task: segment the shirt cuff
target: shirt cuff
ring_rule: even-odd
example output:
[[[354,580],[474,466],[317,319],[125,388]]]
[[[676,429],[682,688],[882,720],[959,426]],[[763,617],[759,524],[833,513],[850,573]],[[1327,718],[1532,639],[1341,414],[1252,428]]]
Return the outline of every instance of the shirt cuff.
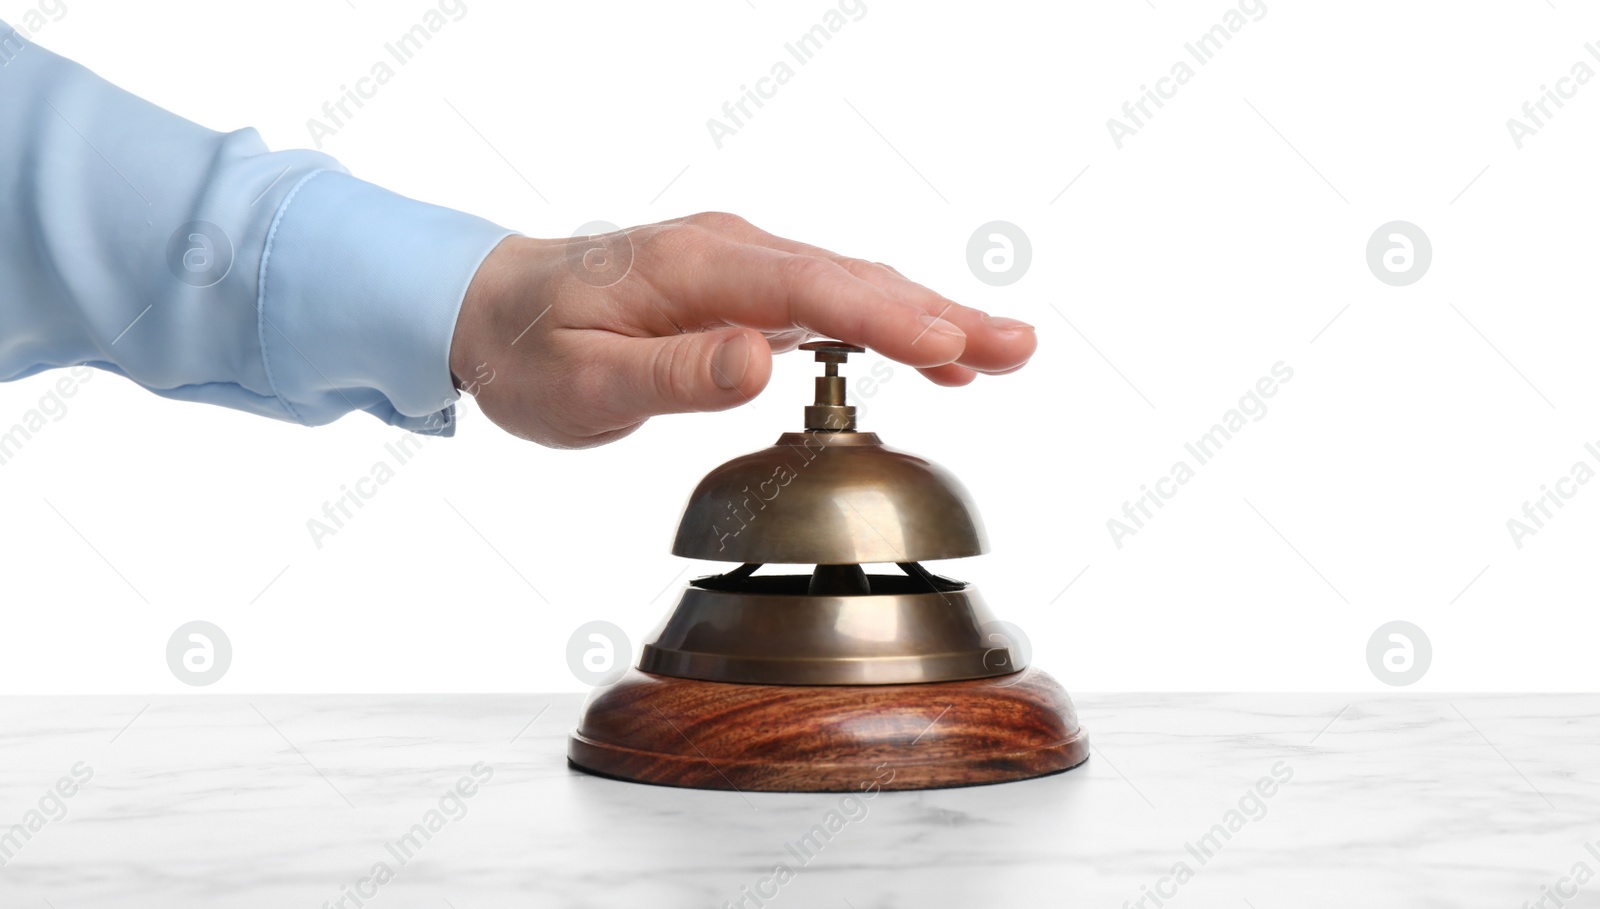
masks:
[[[257,313],[262,354],[271,388],[294,420],[308,426],[324,425],[353,410],[364,410],[389,423],[418,433],[454,435],[454,402],[459,398],[449,371],[449,355],[457,317],[470,281],[484,259],[511,231],[475,216],[413,200],[335,170],[320,170],[305,176],[283,200],[268,232],[260,271]]]

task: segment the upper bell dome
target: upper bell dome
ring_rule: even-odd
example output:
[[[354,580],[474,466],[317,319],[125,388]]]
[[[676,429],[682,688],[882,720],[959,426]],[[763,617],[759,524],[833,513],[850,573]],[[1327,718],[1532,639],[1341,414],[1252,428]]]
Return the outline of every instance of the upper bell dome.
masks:
[[[837,365],[858,348],[834,342],[813,342],[801,346],[827,365],[827,375],[817,378],[817,403],[806,408],[806,431],[783,434],[773,446],[730,460],[707,475],[691,494],[673,544],[672,554],[695,559],[765,564],[820,564],[905,563],[979,555],[988,549],[982,522],[966,489],[952,474],[927,460],[883,445],[876,434],[855,431],[855,408],[844,404],[844,378],[837,375]]]

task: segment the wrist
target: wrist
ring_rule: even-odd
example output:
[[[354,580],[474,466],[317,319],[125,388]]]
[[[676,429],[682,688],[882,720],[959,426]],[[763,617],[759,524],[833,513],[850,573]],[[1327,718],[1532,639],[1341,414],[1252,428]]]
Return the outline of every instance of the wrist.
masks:
[[[546,306],[531,298],[541,298],[547,285],[538,275],[546,274],[551,242],[513,234],[500,241],[478,267],[462,299],[450,345],[450,375],[459,393],[473,395],[494,376],[494,366],[512,344],[529,341],[526,337]]]

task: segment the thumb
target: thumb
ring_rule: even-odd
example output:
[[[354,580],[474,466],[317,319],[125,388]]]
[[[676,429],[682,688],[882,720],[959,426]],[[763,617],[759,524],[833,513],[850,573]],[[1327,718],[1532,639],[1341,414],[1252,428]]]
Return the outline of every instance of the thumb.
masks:
[[[609,354],[617,377],[622,407],[635,413],[637,420],[660,414],[726,410],[749,401],[765,387],[771,376],[772,352],[763,334],[750,328],[731,328],[659,338],[618,338]]]

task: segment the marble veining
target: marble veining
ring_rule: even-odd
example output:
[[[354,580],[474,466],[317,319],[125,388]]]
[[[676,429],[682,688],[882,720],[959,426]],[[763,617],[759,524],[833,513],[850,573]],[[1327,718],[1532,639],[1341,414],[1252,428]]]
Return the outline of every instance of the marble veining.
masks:
[[[0,698],[0,907],[431,907],[830,907],[872,909],[1008,905],[1278,909],[1313,907],[1542,907],[1600,902],[1600,695],[1077,694],[1075,700],[1094,747],[1089,763],[1066,774],[1022,783],[917,793],[886,793],[848,804],[840,796],[690,791],[621,783],[569,770],[564,741],[583,701],[578,695]]]

